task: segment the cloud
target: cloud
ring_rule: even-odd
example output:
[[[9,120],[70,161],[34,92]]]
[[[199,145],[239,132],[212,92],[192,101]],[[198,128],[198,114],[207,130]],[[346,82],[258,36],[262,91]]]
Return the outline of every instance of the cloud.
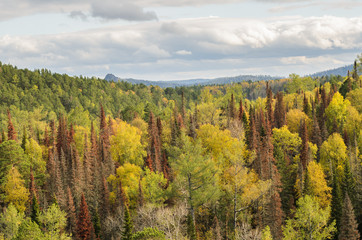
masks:
[[[139,24],[125,25],[64,34],[28,36],[17,37],[8,35],[0,37],[0,51],[3,63],[11,63],[19,67],[36,68],[48,68],[53,71],[66,72],[70,74],[95,75],[101,76],[109,72],[133,75],[168,75],[169,79],[203,72],[209,74],[217,72],[228,75],[247,73],[262,74],[268,73],[278,75],[288,72],[305,71],[309,69],[323,70],[323,67],[336,67],[352,61],[362,47],[362,18],[346,18],[325,16],[308,18],[296,17],[274,19],[256,20],[217,18],[207,18],[167,21],[160,22],[154,21]]]
[[[140,7],[132,3],[120,3],[112,1],[97,1],[92,4],[92,8],[91,12],[93,17],[99,17],[105,19],[111,20],[116,19],[120,19],[132,21],[140,21],[157,20],[157,16],[155,12],[151,11],[145,11]]]
[[[139,21],[153,20],[157,19],[156,13],[151,11],[144,11],[148,8],[159,7],[173,7],[196,6],[203,6],[213,4],[228,4],[244,2],[261,2],[274,3],[307,2],[314,2],[327,1],[325,0],[244,0],[164,0],[107,0],[105,1],[93,0],[21,0],[13,0],[9,1],[0,1],[0,21],[25,16],[44,13],[66,13],[71,15],[69,16],[83,17],[90,14],[97,17],[104,18],[109,20],[114,19],[121,19],[135,21]]]
[[[175,52],[177,55],[187,56],[188,55],[192,55],[192,52],[191,51],[183,50],[179,50]]]
[[[84,13],[81,11],[71,11],[69,15],[71,18],[78,18],[84,21],[87,20],[88,16]]]

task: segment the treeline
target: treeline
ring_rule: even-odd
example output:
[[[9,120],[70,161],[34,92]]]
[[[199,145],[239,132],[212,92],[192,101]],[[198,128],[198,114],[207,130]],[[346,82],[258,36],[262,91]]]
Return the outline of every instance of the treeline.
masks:
[[[1,103],[0,174],[0,239],[332,239],[359,239],[362,223],[362,89],[356,63],[354,72],[343,79],[336,77],[317,79],[292,75],[288,79],[265,82],[248,82],[219,86],[199,86],[161,89],[157,87],[54,74],[46,70],[19,70],[9,65],[1,65],[0,78]]]

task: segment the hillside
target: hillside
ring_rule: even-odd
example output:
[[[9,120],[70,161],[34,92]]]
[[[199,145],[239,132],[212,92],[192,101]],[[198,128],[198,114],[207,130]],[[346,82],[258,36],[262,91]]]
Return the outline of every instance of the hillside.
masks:
[[[169,87],[150,86],[119,81],[61,75],[45,69],[31,71],[0,63],[0,239],[75,239],[212,240],[239,240],[251,235],[255,239],[293,239],[297,236],[306,236],[305,223],[312,228],[316,239],[338,238],[336,232],[353,240],[357,240],[362,227],[362,174],[362,160],[359,154],[362,150],[362,79],[357,75],[347,78],[314,78],[291,75],[290,79],[234,83],[221,85]]]
[[[324,71],[318,72],[307,76],[316,77],[320,77],[333,75],[336,76],[340,75],[341,76],[346,76],[349,70],[351,73],[353,70],[353,64],[349,65],[348,65],[341,67]]]
[[[263,81],[275,80],[283,77],[275,77],[264,75],[243,75],[232,77],[224,77],[212,79],[198,79],[182,80],[158,81],[140,80],[129,78],[123,78],[117,77],[112,74],[107,74],[104,80],[113,81],[119,81],[117,80],[129,82],[135,84],[144,84],[147,86],[159,86],[163,88],[172,87],[199,85],[205,86],[206,85],[220,85],[234,83],[238,83],[244,81],[253,81],[251,82],[259,81]]]

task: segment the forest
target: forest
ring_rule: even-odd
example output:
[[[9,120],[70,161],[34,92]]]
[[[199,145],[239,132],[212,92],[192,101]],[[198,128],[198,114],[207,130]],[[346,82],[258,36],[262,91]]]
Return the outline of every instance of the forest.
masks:
[[[0,239],[72,239],[83,240],[108,239],[112,240],[161,239],[191,240],[314,239],[338,239],[359,240],[362,232],[362,76],[358,75],[360,61],[356,59],[353,71],[345,76],[302,77],[292,73],[287,79],[264,81],[251,81],[221,85],[174,87],[164,88],[146,85],[53,73],[45,69],[31,71],[0,63]]]

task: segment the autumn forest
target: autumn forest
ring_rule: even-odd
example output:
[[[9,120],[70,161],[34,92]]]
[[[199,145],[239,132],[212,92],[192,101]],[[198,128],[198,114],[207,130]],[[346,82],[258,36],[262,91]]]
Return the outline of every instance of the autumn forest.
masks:
[[[191,240],[314,239],[338,239],[359,240],[362,232],[362,76],[358,75],[360,60],[356,60],[353,71],[344,76],[304,77],[292,74],[286,79],[263,81],[246,81],[234,84],[167,88],[84,77],[72,77],[51,72],[45,69],[37,70],[19,69],[14,66],[0,63],[0,239],[72,239],[83,240],[108,239],[112,240],[161,239]]]

